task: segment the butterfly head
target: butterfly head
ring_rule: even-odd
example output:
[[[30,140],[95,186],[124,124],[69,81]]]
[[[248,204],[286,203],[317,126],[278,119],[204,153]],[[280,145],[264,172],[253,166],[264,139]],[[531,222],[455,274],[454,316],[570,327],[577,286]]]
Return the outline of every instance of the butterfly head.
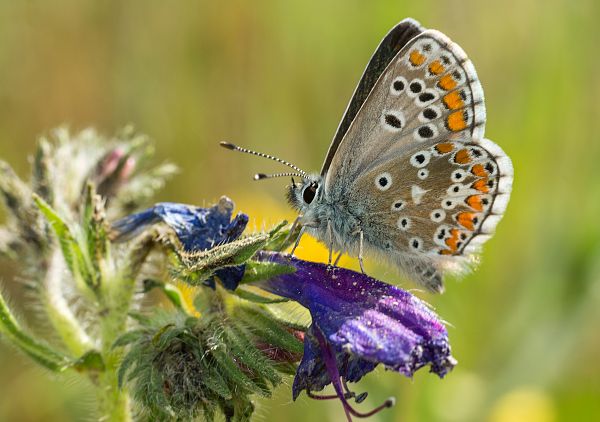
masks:
[[[308,175],[302,178],[300,182],[296,181],[292,176],[292,183],[287,188],[287,199],[291,206],[302,213],[310,207],[310,205],[317,201],[321,193],[322,177],[318,175]]]
[[[295,172],[289,172],[270,174],[257,173],[254,177],[255,181],[280,177],[292,176],[292,182],[287,191],[287,198],[292,207],[301,212],[307,211],[311,204],[315,203],[321,193],[321,188],[323,179],[322,176],[315,174],[309,174],[287,161],[271,155],[251,150],[226,142],[221,142],[220,145],[227,149],[245,153],[269,159],[290,167]],[[294,176],[300,178],[300,182],[295,181]]]

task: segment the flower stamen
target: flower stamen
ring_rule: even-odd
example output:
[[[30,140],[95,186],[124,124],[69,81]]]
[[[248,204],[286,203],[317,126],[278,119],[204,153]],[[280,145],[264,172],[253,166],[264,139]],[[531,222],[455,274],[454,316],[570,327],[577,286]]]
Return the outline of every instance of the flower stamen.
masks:
[[[357,411],[350,405],[346,399],[348,393],[344,394],[344,387],[342,384],[342,379],[339,372],[334,352],[331,347],[327,342],[323,334],[319,328],[315,326],[314,332],[320,347],[323,353],[323,359],[337,396],[343,404],[344,410],[348,421],[352,422],[351,415],[360,418],[366,418],[371,416],[386,408],[392,407],[395,403],[395,398],[388,398],[384,403],[369,412],[363,413]]]
[[[319,400],[324,400],[337,399],[338,397],[338,395],[337,394],[327,395],[321,395],[315,394],[309,391],[307,391],[307,396],[312,399]]]
[[[360,403],[365,400],[368,395],[368,392],[364,392],[357,395],[356,393],[351,390],[350,389],[347,384],[347,380],[343,376],[342,379],[342,384],[346,393],[345,395],[346,399],[350,398],[354,398],[354,399],[356,403]],[[347,358],[344,367],[344,372],[348,371],[347,370]]]

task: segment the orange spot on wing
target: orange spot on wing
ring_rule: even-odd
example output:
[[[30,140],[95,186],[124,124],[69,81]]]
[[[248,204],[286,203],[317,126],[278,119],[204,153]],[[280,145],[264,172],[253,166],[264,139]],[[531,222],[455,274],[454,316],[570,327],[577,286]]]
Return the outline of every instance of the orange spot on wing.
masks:
[[[474,231],[475,227],[473,226],[475,225],[474,221],[473,221],[476,216],[476,214],[475,213],[467,212],[462,212],[458,214],[456,218],[458,223],[462,226],[471,231]]]
[[[447,249],[441,249],[439,252],[440,255],[451,255],[454,253],[451,250]]]
[[[471,173],[478,177],[487,177],[489,173],[487,171],[482,164],[477,164],[473,166],[471,170]]]
[[[487,185],[488,180],[485,177],[484,179],[480,179],[474,182],[471,186],[471,187],[480,191],[484,193],[488,193],[489,192],[489,188]]]
[[[439,60],[434,60],[429,66],[429,70],[430,74],[434,75],[438,75],[444,72],[445,70],[444,66],[443,66]]]
[[[451,236],[447,239],[445,241],[446,245],[450,248],[450,251],[455,252],[457,251],[458,247],[459,238],[460,232],[458,229],[451,229],[450,232]]]
[[[471,158],[468,150],[466,149],[460,149],[456,154],[454,158],[454,161],[459,164],[468,164],[471,160]]]
[[[451,143],[440,143],[435,146],[436,151],[440,154],[446,154],[450,152],[454,149],[454,145]]]
[[[481,196],[477,195],[472,195],[468,197],[467,197],[465,201],[471,208],[477,211],[483,211],[483,206]]]
[[[455,111],[448,116],[446,122],[449,129],[456,132],[457,131],[463,130],[467,127],[467,123],[465,117],[465,111]]]
[[[426,60],[426,56],[425,56],[418,51],[416,50],[412,50],[410,54],[409,59],[410,61],[413,66],[418,66],[422,65],[425,61]]]
[[[459,92],[460,91],[454,91],[447,94],[443,97],[443,101],[446,107],[449,109],[455,110],[464,107],[464,101],[461,96]]]
[[[451,90],[457,87],[457,83],[454,78],[449,74],[445,74],[447,75],[442,76],[439,81],[438,84],[439,87],[447,91]]]

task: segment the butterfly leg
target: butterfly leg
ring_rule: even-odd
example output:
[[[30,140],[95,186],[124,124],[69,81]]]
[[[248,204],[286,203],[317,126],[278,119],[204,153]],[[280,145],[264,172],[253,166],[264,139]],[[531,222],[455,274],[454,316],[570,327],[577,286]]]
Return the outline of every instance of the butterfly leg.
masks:
[[[334,262],[334,267],[337,267],[340,260],[344,252],[342,251],[340,251]]]
[[[290,256],[293,256],[295,251],[298,246],[303,235],[305,231],[307,226],[303,226],[300,231],[293,247],[290,253]]]
[[[362,230],[360,230],[359,235],[359,251],[358,258],[360,267],[363,274],[366,274],[363,263],[363,251],[364,235]]]
[[[328,252],[328,267],[331,267],[332,260],[333,246],[333,231],[331,226],[331,222],[332,221],[328,220],[327,225],[328,238],[329,242],[328,247],[329,251]]]
[[[299,215],[294,221],[288,233],[288,234],[284,240],[283,245],[287,244],[290,240],[300,221],[302,217],[302,215]]]

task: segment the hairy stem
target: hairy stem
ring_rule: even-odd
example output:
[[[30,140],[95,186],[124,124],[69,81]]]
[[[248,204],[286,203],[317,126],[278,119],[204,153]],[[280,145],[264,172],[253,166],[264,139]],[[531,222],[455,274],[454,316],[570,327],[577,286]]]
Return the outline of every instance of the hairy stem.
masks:
[[[50,322],[64,343],[72,354],[76,356],[81,356],[87,351],[94,348],[94,342],[81,326],[72,311],[64,296],[64,289],[63,276],[66,270],[60,250],[55,250],[50,259],[48,270],[44,281],[43,300],[48,317]]]
[[[36,340],[24,331],[10,310],[3,296],[0,293],[0,332],[13,344],[37,362],[48,369],[57,372],[61,372],[68,368],[69,359],[62,354],[52,349],[47,345]]]
[[[156,235],[152,233],[141,237],[138,241],[133,244],[122,265],[123,270],[110,274],[104,273],[100,287],[100,296],[103,306],[100,317],[101,352],[105,363],[105,370],[98,376],[98,390],[99,406],[103,420],[119,422],[132,420],[128,391],[125,387],[119,389],[118,380],[118,371],[122,356],[121,348],[113,348],[115,341],[127,330],[127,320],[135,288],[136,277],[144,261],[154,245]]]

